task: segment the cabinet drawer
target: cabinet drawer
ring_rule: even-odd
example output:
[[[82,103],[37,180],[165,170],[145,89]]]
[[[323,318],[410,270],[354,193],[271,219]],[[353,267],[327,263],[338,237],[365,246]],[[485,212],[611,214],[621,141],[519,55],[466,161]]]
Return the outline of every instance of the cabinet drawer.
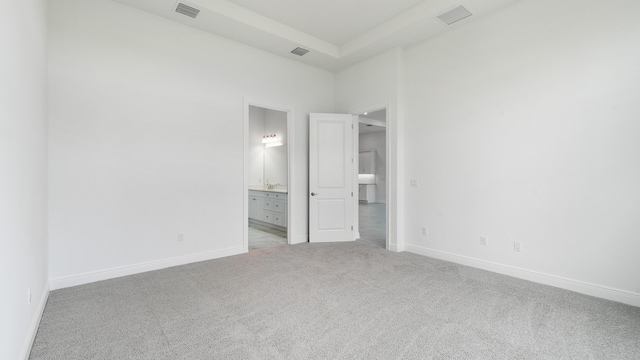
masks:
[[[281,226],[285,226],[285,215],[281,213],[277,213],[269,211],[265,211],[265,220],[263,221],[276,225]]]
[[[280,226],[285,226],[285,222],[284,219],[285,215],[283,214],[275,214],[274,217],[274,224]]]
[[[275,200],[271,201],[272,208],[271,209],[272,211],[280,213],[284,213],[286,206],[286,201],[282,200]]]
[[[264,210],[273,210],[274,208],[274,206],[275,200],[268,198],[264,198],[264,207],[263,205]]]
[[[278,225],[277,222],[281,220],[279,219],[282,218],[282,214],[277,214],[270,211],[264,211],[264,216],[262,221],[266,222],[271,224]]]

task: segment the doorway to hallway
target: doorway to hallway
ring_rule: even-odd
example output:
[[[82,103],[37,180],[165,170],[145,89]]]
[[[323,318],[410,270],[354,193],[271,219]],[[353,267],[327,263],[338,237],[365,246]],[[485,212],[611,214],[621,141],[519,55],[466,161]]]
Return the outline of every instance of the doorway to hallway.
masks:
[[[358,225],[359,237],[357,241],[387,249],[387,208],[386,204],[387,196],[387,149],[386,108],[376,111],[366,112],[359,115],[358,134],[358,197],[359,201],[358,208]]]

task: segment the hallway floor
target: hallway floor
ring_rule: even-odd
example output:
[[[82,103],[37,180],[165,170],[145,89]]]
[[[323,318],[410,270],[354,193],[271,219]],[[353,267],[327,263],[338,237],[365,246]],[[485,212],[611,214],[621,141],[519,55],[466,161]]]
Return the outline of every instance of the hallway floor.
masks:
[[[372,245],[383,248],[386,248],[386,204],[382,203],[359,203],[359,230],[361,239],[356,240],[359,242]]]

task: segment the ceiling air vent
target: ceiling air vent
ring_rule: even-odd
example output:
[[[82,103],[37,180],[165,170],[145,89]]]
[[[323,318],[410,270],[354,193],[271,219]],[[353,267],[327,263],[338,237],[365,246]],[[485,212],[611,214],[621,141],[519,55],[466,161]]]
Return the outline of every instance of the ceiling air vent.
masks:
[[[472,15],[472,13],[463,6],[459,6],[455,8],[445,12],[437,16],[438,19],[447,25],[450,25]]]
[[[200,11],[200,10],[184,4],[182,3],[178,3],[178,5],[175,11],[175,12],[194,18],[196,18]]]
[[[298,47],[290,52],[296,55],[301,56],[302,56],[309,52],[310,51],[303,48],[299,47]]]

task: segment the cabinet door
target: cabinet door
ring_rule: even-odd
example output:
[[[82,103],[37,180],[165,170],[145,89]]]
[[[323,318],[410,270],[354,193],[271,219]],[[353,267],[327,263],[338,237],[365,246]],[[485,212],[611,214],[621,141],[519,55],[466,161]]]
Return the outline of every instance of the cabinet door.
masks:
[[[249,196],[249,218],[262,221],[263,219],[264,209],[264,202],[262,198],[254,196]]]
[[[249,218],[252,219],[256,219],[257,213],[257,202],[255,197],[250,195],[248,200],[249,212]]]
[[[376,185],[365,185],[366,189],[366,196],[367,202],[372,203],[376,202]]]

